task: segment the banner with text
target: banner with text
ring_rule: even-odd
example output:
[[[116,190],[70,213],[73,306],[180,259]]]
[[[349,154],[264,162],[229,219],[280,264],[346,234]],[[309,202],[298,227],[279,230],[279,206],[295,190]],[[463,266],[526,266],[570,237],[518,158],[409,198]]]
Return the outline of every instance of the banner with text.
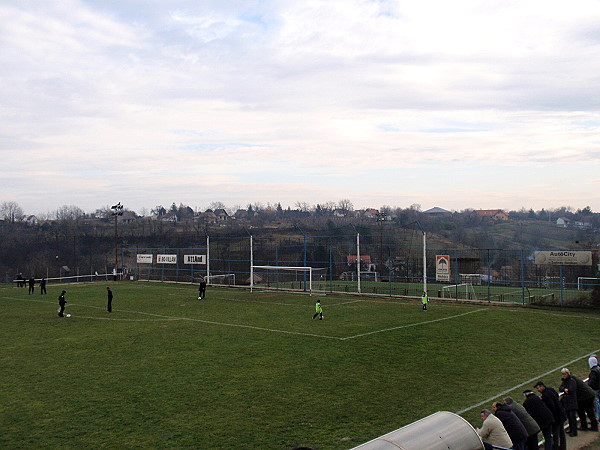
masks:
[[[157,264],[177,264],[177,255],[175,254],[158,254],[157,257]]]
[[[592,251],[586,251],[566,250],[564,251],[534,251],[534,263],[537,265],[579,265],[592,266]]]
[[[184,255],[184,264],[201,264],[205,265],[206,263],[206,255]]]
[[[137,254],[137,263],[140,264],[152,264],[153,260],[153,255],[151,254]]]

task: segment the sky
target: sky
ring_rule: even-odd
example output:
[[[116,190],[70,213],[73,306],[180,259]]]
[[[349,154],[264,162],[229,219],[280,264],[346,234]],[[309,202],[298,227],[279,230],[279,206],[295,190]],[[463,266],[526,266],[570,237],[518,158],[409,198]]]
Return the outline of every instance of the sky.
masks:
[[[16,201],[27,214],[47,213],[70,204],[89,212],[119,202],[132,211],[182,203],[199,210],[216,201],[231,207],[258,203],[293,207],[299,202],[313,205],[349,199],[356,209],[419,204],[423,210],[438,206],[449,210],[587,207],[600,213],[600,2],[539,0],[417,1],[383,0],[56,0],[0,0],[0,202]]]

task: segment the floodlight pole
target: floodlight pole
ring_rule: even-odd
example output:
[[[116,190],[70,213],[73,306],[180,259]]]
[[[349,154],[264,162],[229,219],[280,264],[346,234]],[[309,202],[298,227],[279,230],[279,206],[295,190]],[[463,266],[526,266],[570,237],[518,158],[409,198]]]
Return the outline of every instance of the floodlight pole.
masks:
[[[117,281],[118,267],[118,216],[123,216],[123,206],[119,201],[117,204],[112,206],[111,208],[113,211],[112,213],[115,219],[115,277],[114,281]]]
[[[253,290],[253,271],[254,267],[253,262],[253,237],[251,233],[251,232],[244,228],[244,229],[248,234],[250,238],[250,291],[252,294]]]

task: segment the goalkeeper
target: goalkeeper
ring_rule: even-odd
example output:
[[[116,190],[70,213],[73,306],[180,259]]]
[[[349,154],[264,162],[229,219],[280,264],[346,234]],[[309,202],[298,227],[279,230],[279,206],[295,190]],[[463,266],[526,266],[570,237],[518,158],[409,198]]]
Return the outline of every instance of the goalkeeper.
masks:
[[[319,320],[323,320],[323,311],[320,300],[317,300],[316,304],[315,305],[315,311],[316,311],[312,318],[314,320],[317,316],[321,316]]]

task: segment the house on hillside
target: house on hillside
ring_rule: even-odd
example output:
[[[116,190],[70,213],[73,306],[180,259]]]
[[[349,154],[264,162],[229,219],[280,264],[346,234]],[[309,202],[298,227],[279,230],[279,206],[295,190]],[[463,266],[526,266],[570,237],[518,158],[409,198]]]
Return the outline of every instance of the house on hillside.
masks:
[[[509,215],[501,209],[496,209],[492,210],[476,210],[474,211],[477,215],[481,219],[494,222],[505,221],[509,221]]]
[[[212,210],[208,209],[203,213],[200,214],[200,219],[205,223],[212,224],[216,223],[218,219],[216,215]]]
[[[557,219],[556,222],[557,227],[563,228],[567,228],[571,223],[572,221],[566,218],[562,217],[561,217]]]
[[[366,208],[368,209],[365,209],[362,215],[366,218],[371,219],[377,219],[379,214],[379,211],[376,209],[370,208]]]
[[[214,214],[218,222],[221,222],[229,220],[230,217],[224,209],[215,209]]]
[[[434,207],[423,212],[423,214],[426,214],[431,217],[436,217],[447,216],[452,214],[451,212],[439,207]]]

